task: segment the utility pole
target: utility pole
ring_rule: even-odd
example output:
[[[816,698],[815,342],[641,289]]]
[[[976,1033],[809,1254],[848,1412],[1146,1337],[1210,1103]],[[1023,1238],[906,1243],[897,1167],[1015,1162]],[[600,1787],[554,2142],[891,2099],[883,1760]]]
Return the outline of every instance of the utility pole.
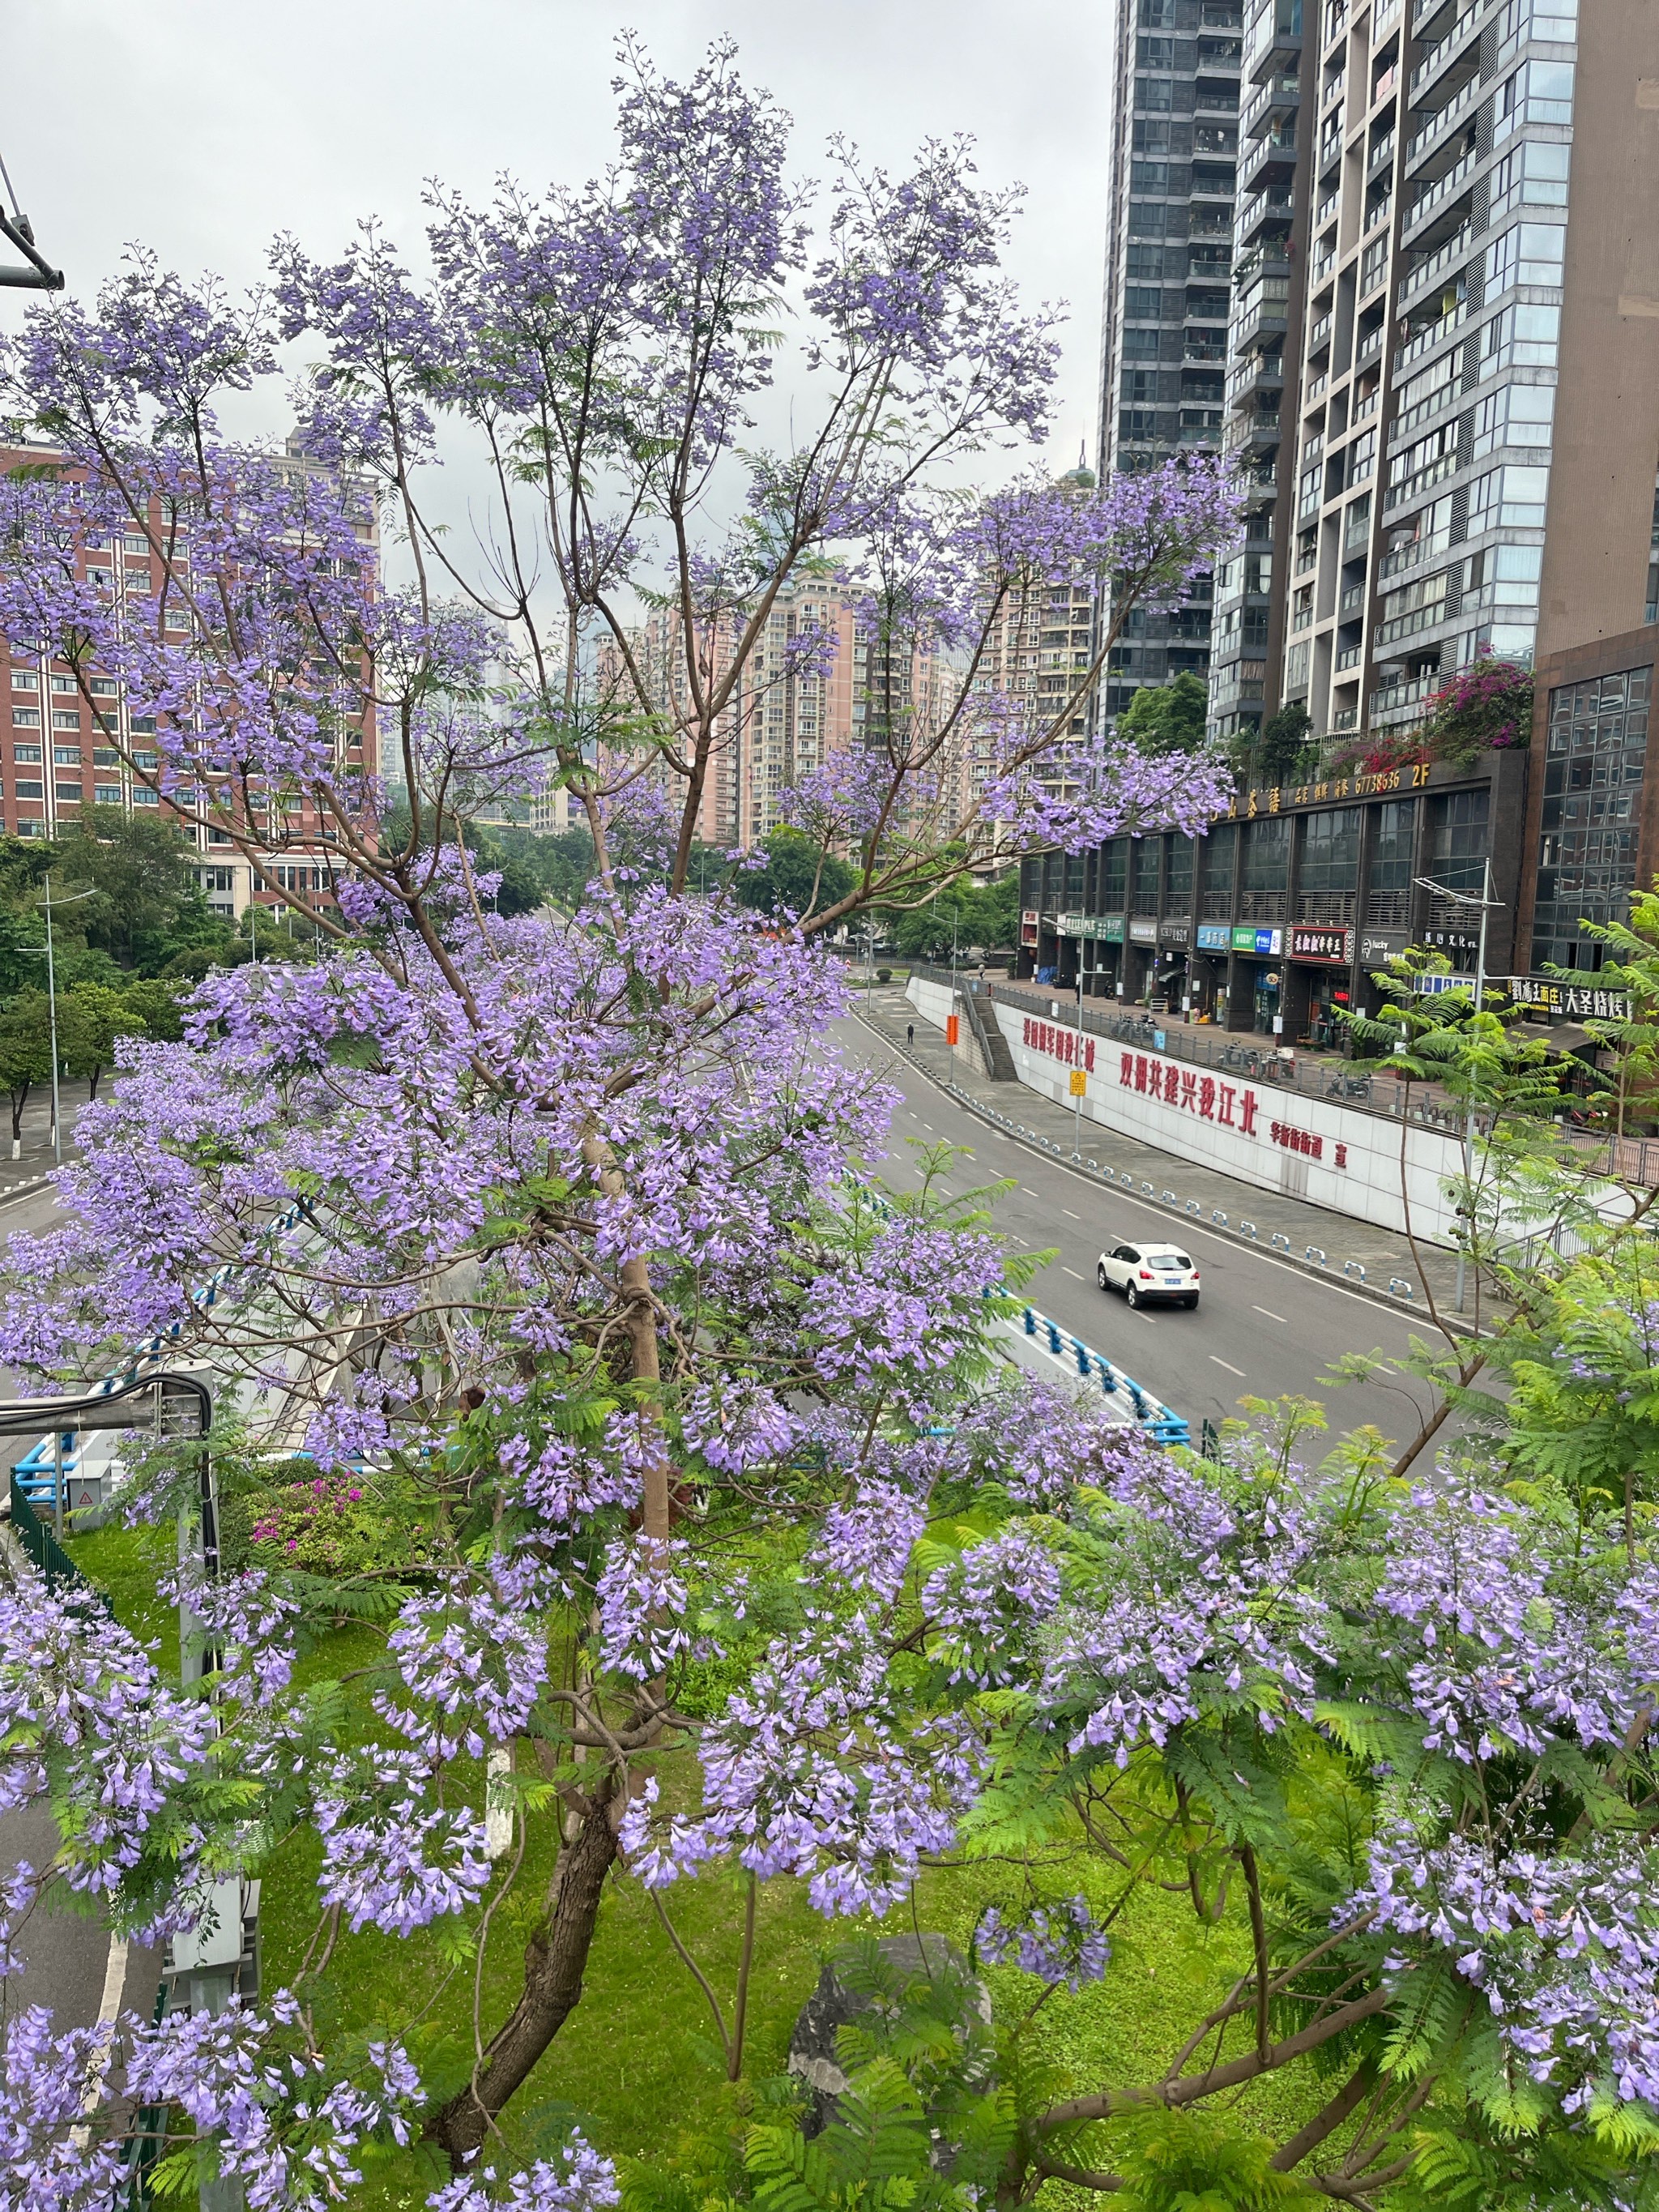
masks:
[[[91,888],[55,901],[52,895],[52,876],[49,869],[45,875],[45,893],[41,902],[45,911],[46,939],[44,952],[47,965],[50,1040],[52,1058],[52,1121],[55,1164],[62,1164],[58,1039],[56,999],[54,936],[52,918],[54,908],[70,905],[96,895]],[[21,1152],[21,1142],[14,1138],[12,1157],[17,1159]]]

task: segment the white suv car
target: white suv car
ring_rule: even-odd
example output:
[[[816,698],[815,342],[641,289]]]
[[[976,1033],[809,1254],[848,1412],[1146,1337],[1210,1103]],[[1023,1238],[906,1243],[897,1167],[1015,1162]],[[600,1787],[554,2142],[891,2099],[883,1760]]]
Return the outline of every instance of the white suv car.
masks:
[[[1145,1243],[1121,1243],[1102,1253],[1097,1262],[1097,1280],[1101,1289],[1121,1289],[1131,1308],[1147,1303],[1178,1303],[1191,1310],[1199,1306],[1200,1273],[1190,1257],[1170,1242],[1156,1241]]]

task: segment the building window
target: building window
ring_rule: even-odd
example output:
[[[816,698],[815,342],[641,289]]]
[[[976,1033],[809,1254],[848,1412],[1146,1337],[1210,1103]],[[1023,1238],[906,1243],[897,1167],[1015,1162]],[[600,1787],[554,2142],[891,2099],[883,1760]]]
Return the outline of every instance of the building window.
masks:
[[[1483,865],[1490,852],[1490,788],[1483,787],[1475,789],[1438,794],[1430,800],[1427,830],[1427,874],[1450,890],[1480,896],[1483,879]],[[1445,919],[1437,917],[1436,927],[1465,927],[1471,908]]]
[[[40,708],[15,706],[12,711],[12,721],[14,727],[37,729],[41,726],[41,716]]]
[[[1579,923],[1623,921],[1636,883],[1636,853],[1652,680],[1652,667],[1642,667],[1553,690],[1549,701],[1531,963],[1591,969],[1601,964],[1602,947],[1583,934]]]
[[[15,691],[37,692],[39,689],[39,677],[34,672],[14,669],[11,673],[11,688]]]
[[[1343,808],[1307,816],[1298,886],[1302,893],[1346,892],[1357,887],[1361,817],[1360,808]]]

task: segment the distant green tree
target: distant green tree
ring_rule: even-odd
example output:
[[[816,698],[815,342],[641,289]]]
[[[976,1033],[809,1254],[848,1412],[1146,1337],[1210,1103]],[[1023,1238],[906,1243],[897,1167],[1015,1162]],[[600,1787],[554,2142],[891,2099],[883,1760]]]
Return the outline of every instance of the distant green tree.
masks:
[[[102,1074],[113,1059],[117,1042],[121,1036],[146,1035],[148,1024],[130,994],[97,984],[79,984],[58,998],[59,1059],[66,1072],[88,1080],[90,1097],[95,1099]]]
[[[1312,725],[1309,713],[1299,702],[1283,707],[1263,724],[1255,750],[1255,768],[1263,784],[1276,785],[1292,780],[1307,750]]]
[[[833,905],[851,890],[856,879],[854,869],[831,854],[824,854],[815,842],[797,830],[783,828],[771,832],[763,843],[767,860],[763,868],[739,870],[733,878],[734,893],[740,904],[768,913],[790,912],[800,916]]]
[[[93,807],[57,847],[54,889],[89,888],[97,895],[77,908],[75,925],[89,946],[106,951],[123,969],[156,975],[185,947],[205,949],[211,962],[228,952],[233,933],[210,909],[198,878],[195,850],[172,823],[112,807]]]
[[[135,1024],[142,1024],[143,1033],[157,1041],[179,1042],[182,1034],[181,1014],[178,991],[164,978],[139,978],[130,981],[124,994]]]
[[[1182,671],[1164,685],[1139,687],[1117,721],[1118,734],[1147,754],[1197,751],[1204,742],[1207,708],[1207,688],[1202,679],[1189,671]]]
[[[21,1141],[21,1119],[31,1091],[36,1084],[51,1080],[52,1069],[49,1002],[44,991],[25,990],[0,1006],[0,1090],[5,1091],[10,1108],[13,1145]]]

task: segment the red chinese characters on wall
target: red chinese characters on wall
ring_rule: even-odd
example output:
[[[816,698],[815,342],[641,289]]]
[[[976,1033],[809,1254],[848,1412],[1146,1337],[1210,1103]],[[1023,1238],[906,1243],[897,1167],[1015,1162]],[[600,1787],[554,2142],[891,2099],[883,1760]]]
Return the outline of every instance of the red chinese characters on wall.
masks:
[[[1089,1073],[1095,1068],[1096,1040],[1073,1029],[1027,1017],[1023,1022],[1023,1041],[1029,1048],[1041,1051],[1070,1066],[1080,1066]]]
[[[1275,1144],[1316,1161],[1324,1161],[1326,1140],[1322,1135],[1275,1121],[1270,1126],[1270,1137]],[[1342,1141],[1333,1144],[1333,1164],[1337,1169],[1346,1170],[1348,1146]]]
[[[1233,1085],[1176,1063],[1126,1050],[1120,1057],[1120,1085],[1248,1136],[1258,1135],[1259,1098],[1252,1088]]]

